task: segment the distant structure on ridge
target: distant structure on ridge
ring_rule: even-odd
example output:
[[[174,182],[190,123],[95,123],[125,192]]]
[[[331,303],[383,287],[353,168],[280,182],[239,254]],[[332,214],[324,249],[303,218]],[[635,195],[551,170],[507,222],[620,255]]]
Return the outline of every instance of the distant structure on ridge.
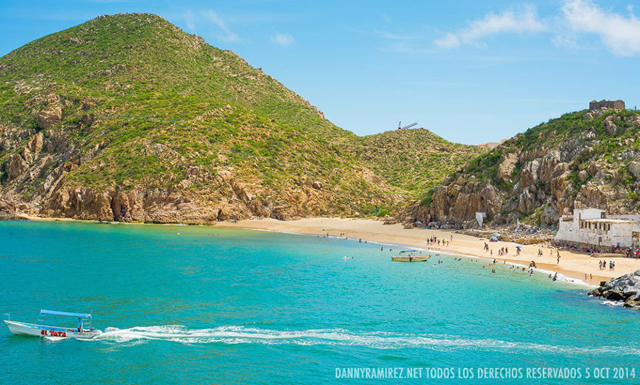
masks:
[[[398,130],[404,129],[408,129],[413,127],[417,125],[417,122],[415,122],[409,125],[402,127],[401,124],[401,120],[398,125]]]
[[[589,103],[589,109],[592,111],[597,110],[601,110],[602,108],[618,110],[625,110],[625,102],[621,100],[617,100],[613,101],[606,100],[602,99],[604,100],[598,101],[594,100]]]

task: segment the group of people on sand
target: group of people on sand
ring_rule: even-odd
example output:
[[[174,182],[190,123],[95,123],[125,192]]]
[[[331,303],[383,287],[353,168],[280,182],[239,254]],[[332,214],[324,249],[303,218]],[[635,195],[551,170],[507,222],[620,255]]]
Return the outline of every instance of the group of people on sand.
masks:
[[[503,256],[508,255],[508,249],[507,247],[503,247],[498,250],[498,254],[499,256]],[[489,255],[493,255],[493,250],[489,247],[488,243],[485,242],[484,245],[484,251],[487,252],[487,251],[491,254]],[[519,254],[519,248],[518,250],[518,256]]]
[[[599,261],[599,269],[602,270],[606,270],[607,268],[607,261],[605,260],[601,260],[603,261]],[[615,262],[612,260],[610,260],[608,264],[609,270],[615,270]]]
[[[437,238],[436,236],[433,236],[427,239],[427,245],[435,245],[437,244],[439,246],[449,246],[449,241],[446,241],[442,239]]]

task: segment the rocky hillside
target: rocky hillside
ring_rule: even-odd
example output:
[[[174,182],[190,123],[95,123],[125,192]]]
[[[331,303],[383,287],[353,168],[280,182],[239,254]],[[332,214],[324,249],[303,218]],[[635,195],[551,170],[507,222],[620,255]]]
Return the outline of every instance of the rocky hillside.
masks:
[[[365,149],[367,141],[330,123],[315,107],[230,51],[221,50],[206,44],[202,38],[186,33],[160,17],[147,14],[124,14],[102,17],[34,41],[0,58],[0,209],[7,213],[104,220],[196,223],[255,216],[284,219],[315,215],[367,216],[385,213],[398,206],[413,187],[372,165]],[[430,178],[421,173],[426,187]]]
[[[555,226],[560,215],[571,212],[574,208],[593,207],[605,209],[614,214],[638,212],[640,208],[640,113],[631,110],[611,111],[583,111],[567,114],[530,129],[520,134],[470,161],[456,173],[451,176],[445,185],[431,189],[413,208],[412,215],[424,221],[432,221],[473,224],[475,212],[486,212],[489,220],[498,225],[514,222],[518,219],[531,224]]]

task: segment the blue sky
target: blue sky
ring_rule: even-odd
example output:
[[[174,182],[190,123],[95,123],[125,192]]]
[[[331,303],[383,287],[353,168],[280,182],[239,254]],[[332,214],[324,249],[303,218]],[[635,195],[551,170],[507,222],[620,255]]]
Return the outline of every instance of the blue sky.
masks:
[[[506,1],[265,1],[134,1],[119,0],[67,1],[0,1],[0,56],[40,37],[81,23],[102,14],[125,12],[148,12],[158,14],[187,31],[202,36],[212,45],[232,50],[317,106],[335,124],[361,135],[394,129],[400,120],[407,124],[415,121],[448,140],[471,144],[501,140],[563,113],[584,109],[592,99],[623,99],[631,109],[638,103],[638,70],[640,62],[640,4],[634,9],[632,0],[557,0],[528,2]]]

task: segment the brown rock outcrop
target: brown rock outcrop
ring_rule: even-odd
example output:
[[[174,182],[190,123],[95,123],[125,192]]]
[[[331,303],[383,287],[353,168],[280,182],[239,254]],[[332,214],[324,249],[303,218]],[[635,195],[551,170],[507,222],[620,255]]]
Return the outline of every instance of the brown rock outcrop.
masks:
[[[36,122],[41,129],[47,129],[52,127],[61,122],[62,118],[62,106],[55,104],[57,105],[48,106],[39,112],[36,118]]]
[[[517,155],[514,153],[509,153],[505,158],[498,168],[498,177],[506,182],[510,181],[512,173],[516,166],[517,159]]]
[[[433,199],[432,210],[427,211],[427,217],[422,219],[427,222],[434,220],[439,220],[445,222],[461,223],[475,218],[475,212],[484,212],[490,217],[497,215],[500,211],[502,200],[498,191],[495,187],[490,184],[472,183],[466,183],[459,181],[448,186],[438,187],[433,195]]]
[[[18,154],[14,154],[9,157],[7,164],[7,169],[8,181],[14,180],[18,178],[25,173],[28,169],[28,163],[24,160],[22,156]]]

